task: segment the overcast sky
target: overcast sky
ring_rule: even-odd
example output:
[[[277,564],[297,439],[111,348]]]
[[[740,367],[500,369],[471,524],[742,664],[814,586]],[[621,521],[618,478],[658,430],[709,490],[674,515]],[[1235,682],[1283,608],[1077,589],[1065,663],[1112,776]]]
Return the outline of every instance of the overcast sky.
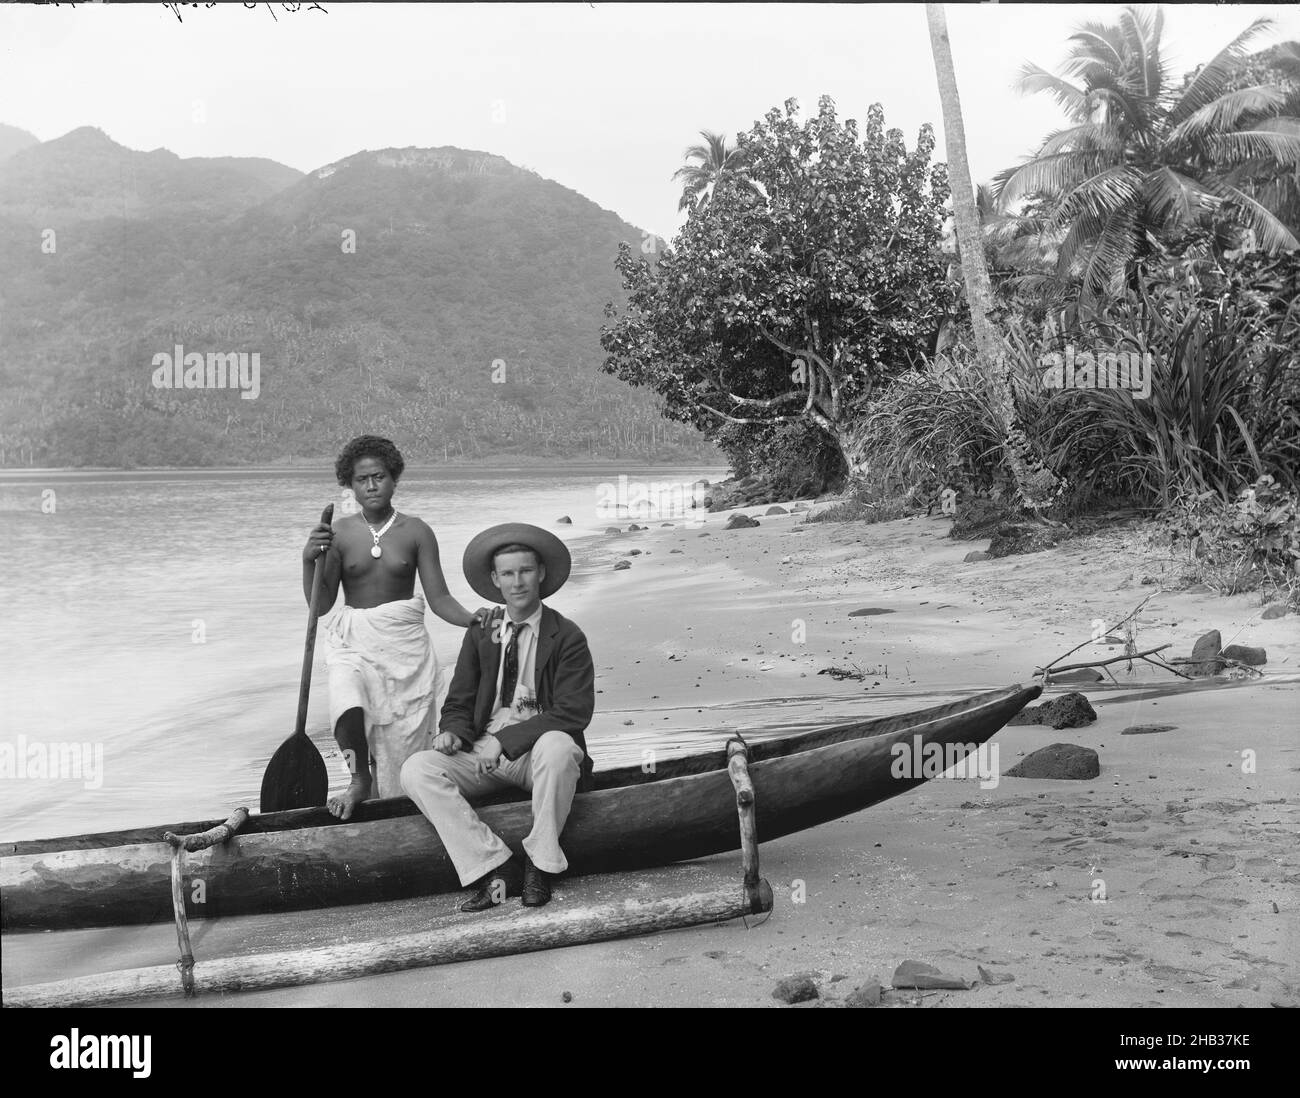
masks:
[[[182,22],[163,5],[0,6],[0,119],[48,141],[82,125],[95,125],[129,148],[167,148],[181,156],[266,156],[306,172],[366,148],[451,145],[496,153],[578,191],[637,226],[670,238],[680,223],[673,172],[701,128],[734,135],[792,95],[809,114],[823,92],[835,98],[841,117],[865,118],[869,103],[881,101],[888,125],[902,128],[910,148],[922,121],[934,123],[943,157],[942,124],[923,5],[619,4],[527,5],[343,4],[322,0],[327,12],[235,5],[182,10]],[[971,164],[977,183],[1019,159],[1063,118],[1048,96],[1020,97],[1010,89],[1017,70],[1026,59],[1055,70],[1075,26],[1090,19],[1113,20],[1119,9],[1108,5],[947,5]],[[1262,44],[1300,37],[1300,10],[1288,5],[1167,6],[1165,48],[1179,74],[1210,57],[1259,14],[1274,16],[1277,28]]]

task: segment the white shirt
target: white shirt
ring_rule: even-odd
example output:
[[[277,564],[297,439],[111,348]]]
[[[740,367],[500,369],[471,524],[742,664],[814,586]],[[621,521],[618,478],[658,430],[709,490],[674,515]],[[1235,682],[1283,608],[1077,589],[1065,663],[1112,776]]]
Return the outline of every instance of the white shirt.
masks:
[[[499,642],[502,648],[498,666],[493,711],[486,731],[491,734],[510,724],[518,723],[535,714],[535,665],[538,633],[543,609],[540,604],[533,614],[522,622],[516,624],[517,640],[518,673],[511,707],[502,707],[501,702],[506,646],[509,640],[511,620],[507,614],[500,624]]]

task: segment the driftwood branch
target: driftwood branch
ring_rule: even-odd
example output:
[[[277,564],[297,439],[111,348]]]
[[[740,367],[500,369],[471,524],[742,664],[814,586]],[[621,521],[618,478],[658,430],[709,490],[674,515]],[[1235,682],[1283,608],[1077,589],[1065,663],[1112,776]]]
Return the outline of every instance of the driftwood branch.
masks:
[[[1176,675],[1189,681],[1194,681],[1191,676],[1185,674],[1179,671],[1161,658],[1161,660],[1157,661],[1144,656],[1142,659],[1146,662],[1160,669],[1168,671]]]
[[[1090,638],[1058,657],[1052,663],[1041,669],[1035,671],[1036,674],[1057,670],[1062,670],[1066,669],[1055,666],[1062,660],[1090,644],[1095,643],[1095,638]],[[1143,599],[1129,614],[1114,625],[1104,630],[1102,635],[1107,635],[1119,628],[1134,618],[1146,604],[1154,596],[1155,592]],[[1100,665],[1095,661],[1088,664],[1069,665],[1072,667],[1093,666]],[[1127,655],[1119,659],[1134,658],[1136,657]]]
[[[1100,660],[1063,665],[1052,664],[1045,668],[1035,668],[1033,675],[1049,673],[1054,674],[1078,669],[1099,667],[1143,657],[1160,652],[1172,646],[1171,644],[1165,644],[1158,647],[1142,652],[1129,653]]]

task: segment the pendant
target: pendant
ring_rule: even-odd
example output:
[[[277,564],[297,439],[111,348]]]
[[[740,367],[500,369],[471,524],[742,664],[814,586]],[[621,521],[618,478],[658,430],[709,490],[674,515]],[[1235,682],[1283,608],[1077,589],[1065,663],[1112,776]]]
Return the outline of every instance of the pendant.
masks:
[[[377,558],[381,557],[382,553],[381,547],[377,544],[372,547],[371,552],[372,557]]]

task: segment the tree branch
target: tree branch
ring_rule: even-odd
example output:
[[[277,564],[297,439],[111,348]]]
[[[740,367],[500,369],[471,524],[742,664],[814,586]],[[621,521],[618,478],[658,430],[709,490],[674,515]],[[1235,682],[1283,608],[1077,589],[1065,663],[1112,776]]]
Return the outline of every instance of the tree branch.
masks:
[[[786,415],[763,417],[738,417],[727,414],[701,401],[698,406],[712,414],[726,421],[740,424],[796,422],[803,418],[803,413],[792,415]]]

